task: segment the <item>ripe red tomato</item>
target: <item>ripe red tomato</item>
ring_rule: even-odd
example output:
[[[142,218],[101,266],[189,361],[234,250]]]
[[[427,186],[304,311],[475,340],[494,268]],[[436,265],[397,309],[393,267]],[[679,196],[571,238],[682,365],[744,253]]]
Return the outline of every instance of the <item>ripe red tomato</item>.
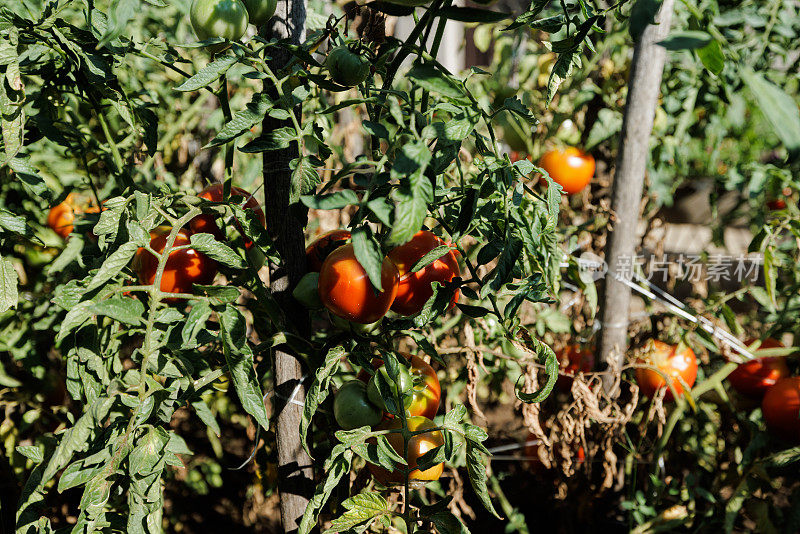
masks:
[[[677,394],[682,394],[683,388],[680,379],[690,388],[694,385],[697,374],[697,360],[693,351],[685,345],[670,345],[653,339],[647,351],[640,360],[640,363],[645,363],[654,366],[669,377]],[[651,398],[658,389],[667,386],[663,377],[656,371],[644,368],[636,368],[636,379],[643,394]],[[666,401],[673,400],[672,391],[668,388],[665,397]]]
[[[193,0],[190,10],[190,20],[197,37],[202,40],[219,37],[234,41],[240,39],[247,29],[249,18],[245,4],[240,0]]]
[[[539,458],[538,452],[540,447],[539,439],[534,433],[529,433],[526,439],[524,450],[525,457],[528,464],[535,473],[540,472],[544,469],[544,465]],[[579,445],[576,455],[576,461],[579,463],[585,463],[585,451],[583,447]]]
[[[173,293],[191,293],[193,284],[207,285],[213,281],[218,269],[214,260],[191,248],[170,251],[161,280],[160,287],[161,291]],[[133,260],[133,269],[138,275],[140,283],[144,285],[154,284],[159,259],[143,248],[139,248]],[[164,250],[171,228],[162,226],[152,231],[150,246],[154,251],[160,253]],[[190,233],[181,229],[176,238],[173,246],[184,246],[190,244]]]
[[[373,287],[366,272],[356,258],[352,243],[337,249],[330,254],[323,264],[320,274],[318,290],[323,304],[331,313],[354,323],[367,324],[375,322],[387,313],[397,293],[399,274],[392,261],[385,257],[382,265],[381,282],[382,288],[379,292]]]
[[[73,231],[73,225],[75,218],[75,213],[73,205],[74,196],[70,193],[64,201],[50,209],[48,214],[47,221],[48,226],[65,240]]]
[[[732,373],[728,375],[728,379],[735,390],[741,395],[756,399],[761,399],[768,389],[781,379],[789,376],[790,372],[784,357],[756,357],[758,358],[740,364]],[[769,338],[761,342],[759,349],[781,348],[785,346],[775,339]],[[746,345],[751,346],[756,340],[747,340]],[[753,354],[757,356],[758,350]]]
[[[559,374],[556,384],[560,391],[569,392],[573,381],[573,377],[577,372],[586,373],[590,372],[594,369],[595,357],[593,351],[588,348],[583,348],[577,345],[568,345],[560,351],[556,352],[556,356],[559,362],[566,362],[566,366],[561,369],[563,374]]]
[[[768,389],[762,401],[762,412],[769,431],[774,435],[782,439],[795,444],[800,443],[800,377],[788,377],[780,380],[773,386]]]
[[[225,237],[225,232],[221,230],[217,224],[213,215],[207,214],[201,214],[192,219],[189,224],[192,233],[210,233],[219,241],[224,241]],[[244,205],[244,209],[249,209],[255,212],[262,225],[266,228],[266,220],[265,215],[256,198],[244,189],[235,186],[231,186],[231,196],[243,197],[247,199]],[[205,188],[198,196],[203,199],[215,202],[223,202],[224,184],[214,184]],[[239,232],[243,235],[243,228],[237,219],[235,224]],[[245,237],[245,244],[248,249],[252,246],[252,241]]]
[[[438,411],[441,395],[441,386],[435,371],[424,359],[416,355],[399,353],[410,361],[410,372],[412,385],[404,401],[406,416],[421,416],[432,419]],[[372,383],[369,372],[362,370],[357,377],[360,381]],[[384,361],[379,358],[374,358],[371,363],[374,369],[382,368]],[[390,414],[385,414],[389,417],[394,417]]]
[[[361,427],[377,425],[383,419],[383,411],[368,400],[365,384],[358,380],[351,380],[342,385],[334,399],[334,416],[341,429],[348,430]]]
[[[410,469],[409,478],[409,483],[415,486],[420,486],[429,481],[438,480],[443,472],[443,463],[436,464],[424,471],[417,470],[417,462],[418,458],[431,450],[444,444],[444,439],[441,431],[436,430],[411,437],[408,444],[408,454],[405,458]],[[391,472],[379,466],[369,464],[370,470],[377,481],[385,485],[403,484],[405,480],[403,470],[406,466],[399,465]],[[409,431],[421,431],[435,428],[436,426],[430,419],[416,415],[406,420]],[[391,433],[386,435],[388,441],[395,451],[402,456],[404,452],[404,441],[400,433]],[[380,424],[377,428],[381,430],[398,429],[402,428],[402,422],[398,417]]]
[[[306,253],[308,272],[320,272],[325,259],[336,249],[346,244],[351,237],[351,232],[343,229],[338,229],[327,232],[317,239],[306,248]]]
[[[338,46],[330,51],[326,59],[325,64],[334,82],[346,87],[353,87],[358,85],[365,81],[370,71],[370,64],[368,60],[357,52],[352,51],[346,46]]]
[[[389,259],[394,263],[400,273],[400,280],[397,293],[391,309],[399,314],[408,316],[418,313],[433,293],[432,282],[448,282],[460,275],[459,267],[455,251],[451,250],[441,257],[415,273],[410,272],[417,262],[433,249],[446,243],[430,231],[423,230],[419,232],[408,242],[393,249],[388,255]],[[455,291],[451,303],[452,307],[458,299],[459,291]]]
[[[593,157],[574,147],[569,147],[562,149],[550,150],[544,154],[540,160],[539,164],[550,176],[555,182],[561,185],[565,193],[570,194],[578,193],[588,185],[595,173],[595,161]]]

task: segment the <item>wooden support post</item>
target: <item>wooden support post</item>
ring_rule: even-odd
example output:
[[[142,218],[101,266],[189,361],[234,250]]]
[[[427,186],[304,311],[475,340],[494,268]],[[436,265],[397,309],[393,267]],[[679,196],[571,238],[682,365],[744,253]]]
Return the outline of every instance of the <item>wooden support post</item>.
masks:
[[[309,315],[306,310],[292,298],[291,291],[306,271],[304,230],[307,220],[307,210],[298,203],[290,206],[291,176],[290,161],[298,156],[299,148],[295,143],[283,150],[263,152],[263,176],[267,227],[284,262],[271,277],[271,291],[284,310],[288,325],[302,335],[310,333]],[[284,533],[296,532],[314,488],[313,480],[312,461],[303,448],[298,431],[305,397],[305,385],[301,363],[286,347],[277,347],[274,354],[275,409],[277,413],[276,429],[281,518]],[[265,38],[290,39],[298,45],[305,40],[306,0],[279,0],[275,15],[264,27]],[[288,63],[291,54],[272,47],[269,52],[271,58],[270,67],[275,73]],[[267,117],[263,123],[263,131],[271,131],[290,124]],[[299,118],[300,109],[295,112]]]
[[[663,0],[662,5],[655,19],[655,23],[646,27],[635,46],[629,81],[626,106],[612,195],[612,210],[616,217],[609,238],[605,260],[608,265],[602,309],[602,322],[598,357],[615,370],[621,367],[627,347],[627,334],[631,294],[631,289],[614,277],[615,273],[624,277],[628,273],[636,251],[638,219],[655,112],[658,101],[666,53],[664,48],[656,44],[668,36],[674,7],[674,0]],[[606,388],[615,381],[613,375],[605,378]]]

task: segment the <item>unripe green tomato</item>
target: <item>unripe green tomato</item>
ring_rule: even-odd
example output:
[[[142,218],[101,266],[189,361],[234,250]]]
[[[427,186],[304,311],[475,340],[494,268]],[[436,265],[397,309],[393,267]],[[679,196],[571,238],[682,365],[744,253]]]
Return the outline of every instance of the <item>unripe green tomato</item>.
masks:
[[[218,37],[234,41],[240,39],[245,33],[249,20],[247,10],[242,0],[193,0],[190,11],[190,18],[192,26],[198,38],[202,40]]]
[[[385,366],[381,366],[370,379],[366,389],[369,400],[384,411],[389,411],[378,389],[376,382],[376,377],[379,373],[382,374],[385,380],[390,386],[392,393],[394,399],[399,395],[402,396],[404,405],[409,405],[414,399],[409,395],[405,395],[413,388],[413,380],[410,373],[406,367],[401,364],[398,368],[397,382],[391,379]]]
[[[339,46],[329,52],[325,64],[329,72],[332,79],[338,84],[348,87],[352,87],[360,84],[366,79],[370,71],[370,66],[368,61],[360,55],[352,51],[345,46]]]
[[[352,380],[345,383],[336,394],[334,400],[334,416],[341,429],[349,430],[365,426],[375,426],[382,420],[383,411],[369,401],[364,383],[358,380]]]
[[[319,296],[318,287],[319,273],[315,272],[311,272],[303,276],[294,289],[292,294],[295,299],[309,309],[319,309],[324,306]]]
[[[262,25],[275,15],[277,0],[242,0],[246,7],[249,17],[249,22],[258,27]]]

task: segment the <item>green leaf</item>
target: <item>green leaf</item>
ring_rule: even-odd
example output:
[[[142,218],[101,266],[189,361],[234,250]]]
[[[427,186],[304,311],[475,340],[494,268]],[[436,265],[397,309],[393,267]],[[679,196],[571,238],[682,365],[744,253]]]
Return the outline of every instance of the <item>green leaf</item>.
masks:
[[[244,269],[248,266],[243,258],[227,245],[216,240],[213,235],[205,233],[192,234],[190,238],[192,248],[229,267],[236,269]]]
[[[655,17],[661,6],[661,0],[637,0],[631,9],[629,24],[629,31],[634,41],[638,41],[647,26],[655,22]]]
[[[263,120],[267,113],[273,106],[271,99],[265,93],[257,93],[243,110],[238,111],[229,122],[225,124],[218,134],[206,145],[206,148],[222,145],[236,138]]]
[[[521,26],[526,25],[535,20],[544,8],[549,4],[551,0],[532,0],[530,5],[527,11],[516,18],[512,24],[502,30],[507,31],[515,29]]]
[[[140,324],[141,318],[144,314],[144,304],[139,300],[127,297],[113,297],[94,304],[89,308],[89,312],[96,315],[101,315],[110,317],[115,320],[122,323],[135,326]]]
[[[486,484],[487,478],[486,466],[484,462],[484,455],[488,453],[482,443],[487,437],[485,431],[473,425],[465,425],[466,449],[466,465],[469,479],[472,487],[484,508],[494,516],[500,519],[499,515],[494,508],[488,493],[488,489]]]
[[[742,69],[741,77],[755,99],[760,109],[769,122],[789,153],[792,159],[800,158],[800,110],[795,100],[780,88],[767,80],[760,74],[748,69]]]
[[[480,294],[482,299],[487,297],[489,293],[496,292],[507,282],[511,279],[513,271],[522,252],[523,244],[521,240],[515,236],[511,236],[505,245],[498,261],[497,265],[494,269],[488,283],[481,287]]]
[[[535,353],[539,360],[544,359],[545,369],[547,380],[544,386],[534,393],[524,393],[519,390],[519,380],[515,389],[515,394],[522,402],[529,403],[537,403],[542,401],[549,395],[553,388],[558,377],[559,364],[554,352],[549,346],[535,338],[526,335],[527,341],[533,345],[533,349],[515,341],[515,345],[519,345],[525,350]]]
[[[456,81],[444,73],[431,63],[417,63],[408,72],[406,77],[420,87],[433,93],[437,93],[447,97],[456,98],[464,96],[463,91]]]
[[[305,195],[300,197],[300,201],[306,206],[311,209],[332,210],[341,209],[351,205],[355,205],[359,203],[359,199],[355,192],[349,189],[346,189],[332,193],[321,195]]]
[[[216,59],[206,66],[193,76],[175,89],[178,91],[194,91],[206,87],[217,80],[223,75],[235,64],[239,61],[239,58],[233,55],[225,55]]]
[[[437,16],[451,20],[469,23],[494,23],[511,17],[513,15],[495,11],[470,7],[451,6],[440,9],[436,14]]]
[[[300,428],[300,437],[304,448],[311,455],[307,442],[307,434],[315,412],[328,396],[331,380],[338,370],[339,364],[345,353],[344,348],[340,346],[336,346],[328,351],[322,364],[316,371],[312,382],[307,392],[301,419]]]
[[[97,48],[103,47],[120,36],[124,32],[129,29],[129,22],[141,9],[140,0],[117,0],[111,4],[108,14],[108,23],[105,32],[99,42]]]
[[[676,51],[679,50],[691,50],[703,48],[712,43],[713,39],[707,32],[687,30],[688,31],[673,32],[665,39],[656,43],[668,50]]]
[[[26,189],[28,189],[34,196],[42,198],[49,202],[53,199],[52,193],[46,184],[44,178],[38,173],[37,169],[30,164],[28,160],[17,158],[11,158],[7,164],[15,173],[17,177]]]
[[[88,292],[101,286],[120,273],[123,268],[130,263],[140,246],[136,242],[130,241],[123,244],[106,259],[87,287]]]
[[[236,302],[241,294],[240,289],[236,286],[231,286],[197,285],[193,285],[194,294],[201,296],[207,296],[210,300],[211,304],[218,305]]]
[[[381,252],[379,245],[372,235],[371,229],[367,226],[362,226],[352,231],[352,243],[356,258],[365,270],[374,288],[381,292],[382,286],[382,268],[384,256]]]
[[[17,288],[18,282],[18,276],[11,261],[0,256],[0,314],[18,305],[18,292]]]
[[[200,399],[191,403],[193,408],[200,419],[217,437],[220,437],[221,431],[219,424],[207,404],[201,399]]]
[[[255,372],[253,354],[246,337],[246,324],[243,316],[234,306],[227,304],[224,313],[219,315],[221,337],[223,344],[223,350],[235,389],[245,411],[254,417],[264,430],[269,430],[269,420],[264,403],[262,391]]]
[[[716,40],[712,40],[709,44],[702,48],[695,50],[702,63],[708,71],[715,75],[719,75],[723,71],[725,63],[725,56],[721,44]]]
[[[34,462],[34,464],[40,464],[43,460],[43,449],[41,446],[31,445],[21,445],[16,447],[16,451],[23,456]]]
[[[316,485],[314,494],[305,511],[299,527],[299,534],[308,534],[316,527],[320,511],[328,500],[333,490],[339,483],[343,476],[350,473],[353,455],[353,451],[338,443],[333,449],[328,459],[323,467],[323,473],[325,473],[325,479],[323,483]]]
[[[572,49],[565,52],[560,53],[552,68],[548,82],[546,101],[546,106],[549,106],[560,84],[572,75],[574,65],[580,68],[581,64],[579,51],[576,49]]]
[[[378,493],[365,491],[349,498],[342,502],[342,506],[346,509],[345,513],[333,520],[329,528],[325,532],[335,533],[344,532],[354,528],[359,525],[368,523],[381,516],[390,514],[391,510],[387,501],[383,496]]]
[[[293,126],[286,126],[267,132],[262,133],[262,135],[239,148],[240,151],[246,153],[253,153],[280,150],[289,147],[292,142],[297,140],[298,135]]]

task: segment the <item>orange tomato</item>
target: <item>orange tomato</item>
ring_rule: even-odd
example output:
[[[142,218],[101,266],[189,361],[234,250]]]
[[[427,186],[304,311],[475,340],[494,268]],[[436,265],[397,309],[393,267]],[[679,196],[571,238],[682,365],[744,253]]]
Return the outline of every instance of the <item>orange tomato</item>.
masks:
[[[213,215],[207,214],[201,214],[192,219],[189,224],[192,233],[210,233],[219,241],[225,240],[225,232],[221,230],[217,224]],[[253,210],[256,214],[263,227],[266,227],[266,219],[264,213],[255,197],[245,190],[232,185],[230,193],[231,197],[243,197],[247,199],[244,205],[245,209]],[[224,184],[214,184],[205,188],[198,196],[204,199],[215,202],[223,202]],[[243,229],[237,218],[235,222],[238,231],[243,235]],[[252,246],[252,241],[245,237],[245,244],[248,249]]]
[[[593,157],[574,147],[568,147],[564,149],[550,150],[543,155],[539,162],[539,166],[545,170],[555,182],[562,186],[565,193],[570,194],[578,193],[588,185],[595,173],[595,161]]]
[[[383,260],[381,278],[382,289],[378,291],[373,287],[365,270],[356,259],[352,244],[347,244],[333,251],[324,262],[319,277],[318,290],[322,303],[331,313],[354,323],[367,324],[377,321],[387,313],[397,293],[399,277],[397,268],[386,256]]]
[[[684,345],[670,345],[654,339],[639,362],[648,364],[655,367],[669,378],[678,395],[682,394],[683,390],[681,379],[690,389],[694,384],[696,379],[698,366],[696,357],[692,350]],[[636,368],[636,379],[643,394],[652,397],[658,389],[667,387],[667,383],[659,372],[645,368]],[[665,401],[673,400],[672,390],[666,389]]]
[[[409,478],[409,484],[416,486],[422,485],[429,481],[438,480],[443,472],[443,463],[437,464],[423,471],[417,470],[417,459],[426,453],[444,444],[444,439],[441,431],[435,430],[410,437],[408,445],[408,454],[405,458],[410,469]],[[403,471],[405,466],[399,465],[391,472],[377,465],[369,464],[370,470],[377,481],[385,485],[403,484],[405,480]],[[437,427],[430,419],[421,416],[407,417],[407,426],[410,431],[423,431]],[[386,437],[391,446],[401,457],[404,453],[404,441],[401,433],[389,433]],[[397,418],[380,424],[376,429],[383,430],[398,429],[402,428],[402,421]]]
[[[794,444],[800,443],[800,377],[788,377],[780,380],[773,386],[768,389],[762,401],[762,411],[767,427],[772,434],[782,439]]]
[[[75,205],[76,198],[74,194],[70,193],[65,200],[50,209],[48,214],[47,221],[48,226],[65,240],[73,231],[73,225],[75,218]]]
[[[212,282],[218,271],[217,265],[214,260],[191,248],[170,251],[162,276],[160,286],[161,291],[173,293],[191,293],[193,284],[207,285]],[[140,248],[136,253],[133,262],[133,269],[137,273],[140,283],[144,285],[154,284],[159,259],[144,248]],[[162,253],[166,246],[167,238],[172,228],[162,226],[152,231],[150,246],[155,252]],[[190,233],[182,229],[178,233],[173,246],[184,246],[190,244]]]
[[[343,229],[336,229],[328,232],[322,235],[306,248],[306,253],[308,272],[320,272],[322,265],[331,252],[343,245],[351,238],[351,232]]]
[[[728,379],[735,390],[741,395],[756,399],[762,398],[769,388],[774,385],[777,381],[790,375],[790,371],[783,357],[758,357],[752,360],[740,364],[733,372],[728,375]],[[769,338],[761,342],[759,349],[781,348],[785,346],[775,339]],[[757,340],[751,339],[746,342],[749,347]],[[757,356],[758,350],[754,350]]]
[[[460,275],[459,267],[455,251],[451,250],[441,257],[415,273],[410,272],[417,262],[434,249],[446,243],[430,231],[423,230],[414,235],[410,241],[393,249],[388,256],[397,268],[399,272],[400,278],[397,294],[391,308],[395,312],[406,316],[418,313],[433,293],[432,282],[448,282]],[[451,308],[458,299],[459,292],[456,290],[451,301]]]

